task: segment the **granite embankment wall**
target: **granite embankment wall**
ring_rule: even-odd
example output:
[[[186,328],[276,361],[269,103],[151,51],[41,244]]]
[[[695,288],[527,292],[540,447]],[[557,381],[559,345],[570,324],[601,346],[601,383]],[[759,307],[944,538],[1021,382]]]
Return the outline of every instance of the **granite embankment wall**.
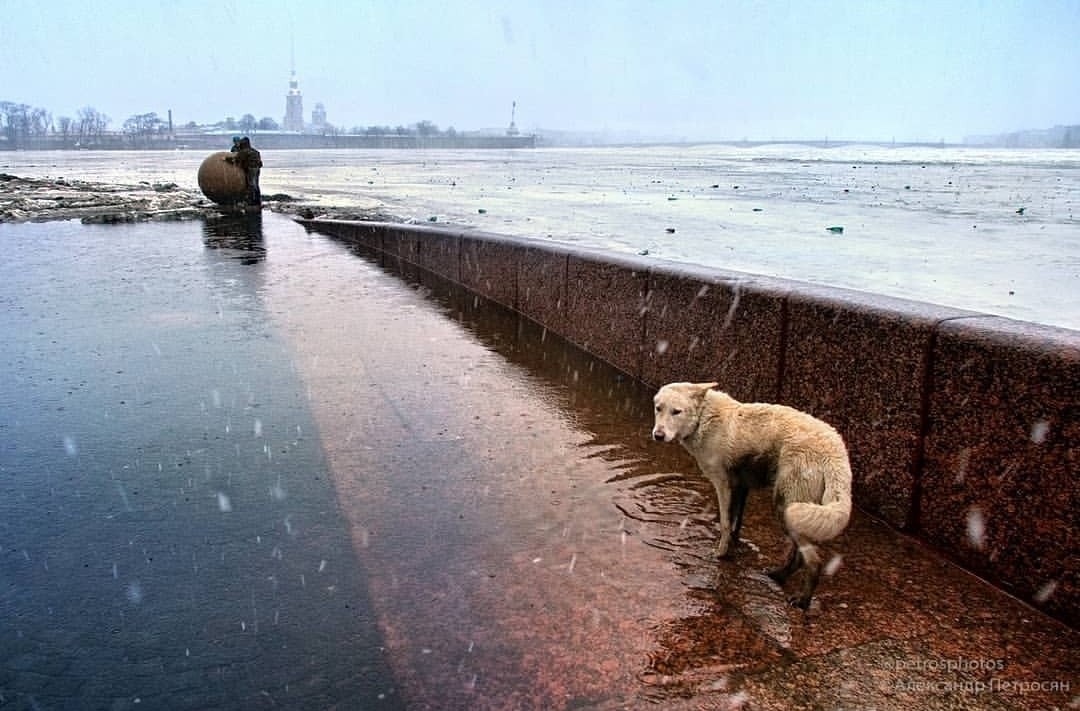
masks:
[[[652,387],[671,381],[715,381],[740,401],[778,401],[810,412],[833,424],[847,440],[855,474],[854,497],[859,508],[924,541],[961,565],[1074,627],[1080,622],[1080,540],[1080,333],[935,305],[792,281],[580,249],[551,243],[448,228],[395,224],[311,221],[309,227],[438,274],[526,316]]]

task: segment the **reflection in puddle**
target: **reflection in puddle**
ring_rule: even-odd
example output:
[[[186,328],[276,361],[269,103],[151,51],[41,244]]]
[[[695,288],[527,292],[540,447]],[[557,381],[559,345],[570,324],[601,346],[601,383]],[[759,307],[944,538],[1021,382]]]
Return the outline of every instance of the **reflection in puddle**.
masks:
[[[262,216],[261,212],[241,212],[239,213],[224,213],[220,215],[206,218],[203,224],[203,244],[208,249],[236,252],[235,257],[244,264],[255,264],[265,259],[266,251],[264,242]]]

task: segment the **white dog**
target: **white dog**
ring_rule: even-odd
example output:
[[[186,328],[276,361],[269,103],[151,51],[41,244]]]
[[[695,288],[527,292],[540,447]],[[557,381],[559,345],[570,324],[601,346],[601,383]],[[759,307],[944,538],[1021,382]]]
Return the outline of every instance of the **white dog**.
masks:
[[[719,531],[718,554],[726,556],[733,539],[737,541],[748,489],[772,485],[775,510],[784,531],[792,542],[786,564],[768,572],[780,585],[804,565],[808,571],[801,593],[790,600],[792,604],[807,610],[823,566],[815,544],[833,539],[847,527],[851,511],[851,473],[847,450],[840,435],[828,424],[796,409],[776,404],[742,403],[715,389],[717,383],[673,383],[663,386],[654,397],[655,411],[654,440],[679,443],[691,454],[717,491]]]

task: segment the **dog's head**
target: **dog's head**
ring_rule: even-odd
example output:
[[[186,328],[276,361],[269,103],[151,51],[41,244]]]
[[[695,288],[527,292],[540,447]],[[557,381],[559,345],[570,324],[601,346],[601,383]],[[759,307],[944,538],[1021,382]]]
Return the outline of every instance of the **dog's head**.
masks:
[[[692,434],[697,428],[701,411],[704,405],[706,393],[717,386],[717,383],[683,383],[664,384],[654,397],[655,422],[652,433],[655,440],[664,442],[681,441]]]

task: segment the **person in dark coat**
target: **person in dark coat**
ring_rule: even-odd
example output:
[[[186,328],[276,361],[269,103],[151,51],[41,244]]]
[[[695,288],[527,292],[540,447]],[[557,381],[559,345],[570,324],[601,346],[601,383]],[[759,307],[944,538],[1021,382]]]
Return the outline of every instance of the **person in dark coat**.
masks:
[[[247,187],[246,203],[250,206],[261,206],[261,190],[259,184],[259,180],[262,164],[260,152],[252,147],[249,138],[245,136],[240,139],[236,152],[226,156],[225,160],[235,164],[242,168],[245,172]]]

